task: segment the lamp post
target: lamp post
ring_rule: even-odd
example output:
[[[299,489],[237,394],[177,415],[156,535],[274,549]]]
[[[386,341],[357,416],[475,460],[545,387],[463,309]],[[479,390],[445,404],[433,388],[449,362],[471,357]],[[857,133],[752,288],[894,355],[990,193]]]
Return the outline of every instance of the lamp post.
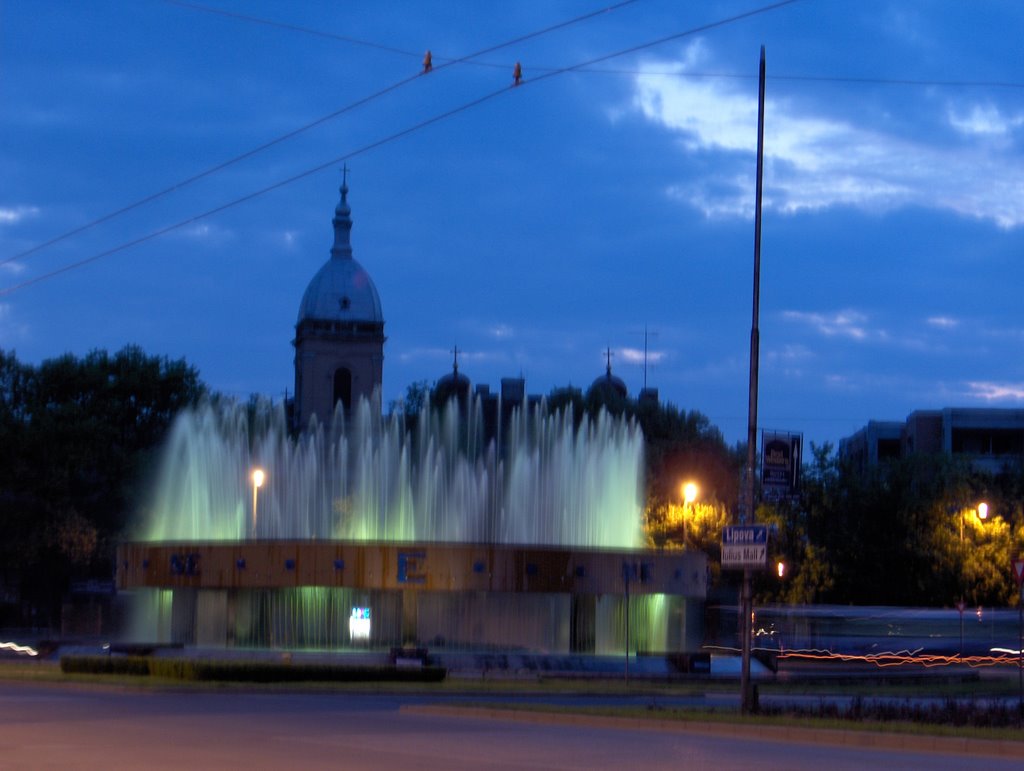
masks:
[[[699,491],[698,487],[694,482],[690,481],[683,484],[682,489],[684,505],[683,510],[683,548],[686,549],[687,533],[687,518],[692,504],[696,499]]]
[[[965,584],[965,572],[966,552],[964,548],[964,522],[968,511],[972,511],[983,524],[988,518],[988,504],[983,501],[978,503],[975,509],[966,509],[960,508],[958,512],[960,541],[960,569],[961,573],[960,580],[962,590],[960,599],[956,604],[959,614],[960,638],[959,661],[963,661],[964,636],[963,613],[966,607],[963,591]]]
[[[258,500],[258,493],[259,489],[264,483],[266,476],[264,470],[256,466],[251,473],[251,479],[253,490],[252,525],[253,536],[255,537],[257,524]]]

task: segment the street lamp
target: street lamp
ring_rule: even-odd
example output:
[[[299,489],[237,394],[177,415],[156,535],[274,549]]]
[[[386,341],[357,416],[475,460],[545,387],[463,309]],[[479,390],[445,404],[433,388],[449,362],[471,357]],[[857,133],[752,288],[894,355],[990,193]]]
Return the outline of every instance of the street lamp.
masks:
[[[963,660],[964,635],[963,614],[966,605],[964,600],[965,572],[966,555],[964,551],[964,519],[968,510],[960,509],[959,516],[961,550],[960,559],[960,574],[961,596],[956,605],[959,613],[960,629],[960,645],[959,660]],[[983,501],[978,503],[976,509],[971,509],[982,523],[987,521],[989,505]]]
[[[696,499],[699,491],[697,486],[694,482],[690,481],[682,484],[682,490],[684,503],[683,512],[683,548],[686,549],[687,531],[687,517],[689,509],[692,504]]]
[[[253,511],[252,515],[253,521],[253,535],[255,538],[257,522],[258,490],[263,485],[266,476],[264,470],[256,466],[251,473],[251,480],[253,488]]]
[[[959,509],[959,531],[961,544],[964,539],[964,521],[967,511],[973,511],[981,522],[987,521],[989,507],[986,502],[979,502],[976,508],[971,510]]]

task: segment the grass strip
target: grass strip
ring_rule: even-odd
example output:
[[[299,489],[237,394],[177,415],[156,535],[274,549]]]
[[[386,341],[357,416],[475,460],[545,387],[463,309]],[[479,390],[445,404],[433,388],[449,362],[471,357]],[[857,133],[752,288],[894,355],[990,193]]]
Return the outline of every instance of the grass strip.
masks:
[[[754,715],[744,716],[735,711],[700,708],[675,708],[624,706],[598,706],[556,705],[537,703],[475,702],[451,702],[449,706],[467,709],[546,713],[568,715],[581,715],[656,721],[674,721],[682,723],[710,723],[726,725],[851,731],[874,733],[963,738],[992,741],[1008,741],[1019,742],[1024,753],[1024,736],[1020,728],[961,726],[899,721],[858,721],[839,718],[777,715]]]

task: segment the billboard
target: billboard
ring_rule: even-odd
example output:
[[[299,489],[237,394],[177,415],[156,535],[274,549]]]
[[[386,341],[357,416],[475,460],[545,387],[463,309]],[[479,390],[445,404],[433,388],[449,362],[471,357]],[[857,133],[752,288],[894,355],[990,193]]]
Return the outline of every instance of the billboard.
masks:
[[[796,495],[799,490],[802,459],[802,434],[798,433],[771,431],[762,431],[761,476],[763,498],[771,502]]]

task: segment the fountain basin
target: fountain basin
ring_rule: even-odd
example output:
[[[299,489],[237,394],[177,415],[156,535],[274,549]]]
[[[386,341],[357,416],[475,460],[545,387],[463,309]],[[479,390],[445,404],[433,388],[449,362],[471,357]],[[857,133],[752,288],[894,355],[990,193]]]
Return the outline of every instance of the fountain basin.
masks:
[[[302,647],[338,649],[416,644],[434,649],[612,653],[630,650],[669,652],[699,648],[700,617],[707,588],[707,559],[701,553],[502,544],[301,540],[252,540],[239,542],[197,541],[124,543],[118,549],[117,588],[155,606],[139,616],[149,626],[134,631],[139,639],[209,646]],[[354,637],[351,622],[357,611],[371,620],[367,636]]]

